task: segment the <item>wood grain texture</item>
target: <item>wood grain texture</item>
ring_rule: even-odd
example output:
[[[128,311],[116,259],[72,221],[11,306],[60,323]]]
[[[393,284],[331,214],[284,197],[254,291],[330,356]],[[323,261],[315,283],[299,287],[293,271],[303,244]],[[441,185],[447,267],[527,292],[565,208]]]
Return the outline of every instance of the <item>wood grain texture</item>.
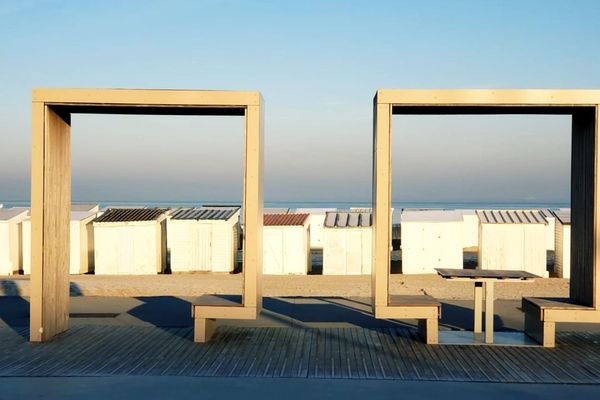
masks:
[[[42,115],[36,111],[34,118],[43,118],[43,124],[36,120],[33,124],[35,130],[43,128],[43,132],[38,131],[34,132],[35,145],[41,145],[41,160],[34,164],[32,175],[32,185],[37,184],[35,196],[32,196],[32,264],[31,321],[32,341],[44,341],[68,329],[69,279],[69,245],[71,189],[70,144],[70,126],[50,108],[46,106]]]
[[[391,243],[391,214],[390,210],[391,204],[391,108],[389,104],[379,104],[376,97],[374,104],[373,171],[373,236],[372,289],[372,302],[375,314],[377,307],[387,306],[389,299],[390,247]]]
[[[420,381],[436,380],[441,381],[588,384],[600,384],[599,335],[586,333],[557,333],[556,348],[488,346],[429,346],[421,342],[416,329],[412,328],[289,328],[246,328],[227,326],[217,326],[211,341],[203,344],[194,343],[191,327],[176,328],[160,327],[82,325],[71,329],[52,345],[32,346],[25,339],[29,332],[27,328],[0,328],[0,341],[4,344],[0,359],[0,376],[142,376],[288,377],[296,378],[390,379]]]

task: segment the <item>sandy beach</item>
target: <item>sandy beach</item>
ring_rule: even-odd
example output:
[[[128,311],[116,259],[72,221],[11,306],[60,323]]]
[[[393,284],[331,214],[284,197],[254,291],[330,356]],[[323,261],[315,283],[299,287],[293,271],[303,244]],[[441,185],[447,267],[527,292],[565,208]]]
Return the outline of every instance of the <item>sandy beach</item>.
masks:
[[[142,276],[120,275],[111,276],[71,275],[71,296],[121,296],[125,297],[146,296],[198,296],[204,294],[241,294],[242,274],[211,274],[184,274]],[[369,297],[371,293],[371,276],[345,276],[299,275],[277,276],[264,275],[263,280],[263,295],[271,297],[290,296],[307,296]],[[440,299],[468,300],[473,297],[473,285],[468,282],[454,282],[445,280],[436,275],[398,275],[392,274],[390,278],[390,294],[427,294]],[[518,299],[527,296],[567,297],[569,290],[569,280],[554,278],[546,278],[528,282],[497,282],[496,287],[496,299]],[[0,295],[11,296],[29,296],[30,285],[29,276],[0,277]]]

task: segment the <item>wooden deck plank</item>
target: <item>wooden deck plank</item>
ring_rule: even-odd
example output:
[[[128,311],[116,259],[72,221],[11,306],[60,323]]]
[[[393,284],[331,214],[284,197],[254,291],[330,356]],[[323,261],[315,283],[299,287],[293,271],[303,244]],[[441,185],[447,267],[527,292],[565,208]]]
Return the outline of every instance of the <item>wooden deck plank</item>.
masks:
[[[558,333],[557,348],[488,346],[427,346],[420,342],[414,329],[402,328],[369,329],[357,328],[248,328],[220,326],[211,342],[200,344],[192,342],[192,328],[167,328],[87,325],[74,328],[49,343],[31,344],[8,328],[0,328],[0,343],[11,343],[11,348],[3,347],[0,360],[0,376],[123,376],[127,375],[212,376],[325,377],[351,379],[395,379],[535,383],[561,383],[600,384],[600,334],[582,333]]]

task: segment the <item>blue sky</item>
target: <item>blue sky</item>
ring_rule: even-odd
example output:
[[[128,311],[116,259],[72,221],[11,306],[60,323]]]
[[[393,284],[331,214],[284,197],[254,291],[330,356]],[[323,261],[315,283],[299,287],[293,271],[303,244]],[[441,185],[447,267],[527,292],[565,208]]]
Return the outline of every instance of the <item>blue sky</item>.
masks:
[[[600,1],[325,1],[321,2],[241,1],[1,1],[0,9],[0,201],[29,198],[30,129],[30,99],[32,87],[103,87],[261,90],[266,102],[266,146],[265,196],[266,200],[370,200],[371,184],[372,97],[378,88],[600,88],[600,23]],[[486,119],[478,117],[415,117],[394,119],[394,199],[412,201],[569,201],[569,118],[506,116]],[[73,121],[73,196],[75,200],[224,200],[241,198],[241,119],[192,117],[102,117],[79,115]]]

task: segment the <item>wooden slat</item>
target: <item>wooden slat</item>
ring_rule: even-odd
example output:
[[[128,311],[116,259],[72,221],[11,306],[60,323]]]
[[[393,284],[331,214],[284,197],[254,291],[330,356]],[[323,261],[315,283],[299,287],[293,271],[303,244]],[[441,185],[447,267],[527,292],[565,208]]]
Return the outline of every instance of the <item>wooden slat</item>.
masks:
[[[74,328],[49,343],[35,346],[28,344],[26,339],[7,328],[0,328],[0,341],[13,343],[12,347],[2,349],[0,361],[0,376],[115,376],[146,375],[238,377],[249,376],[290,377],[300,378],[317,377],[363,379],[390,379],[491,382],[600,384],[600,334],[582,333],[558,333],[557,348],[489,346],[428,346],[420,342],[415,329],[403,328],[368,329],[364,328],[249,328],[222,326],[218,328],[213,341],[202,344],[193,343],[191,327],[176,328],[136,327],[87,325]]]

